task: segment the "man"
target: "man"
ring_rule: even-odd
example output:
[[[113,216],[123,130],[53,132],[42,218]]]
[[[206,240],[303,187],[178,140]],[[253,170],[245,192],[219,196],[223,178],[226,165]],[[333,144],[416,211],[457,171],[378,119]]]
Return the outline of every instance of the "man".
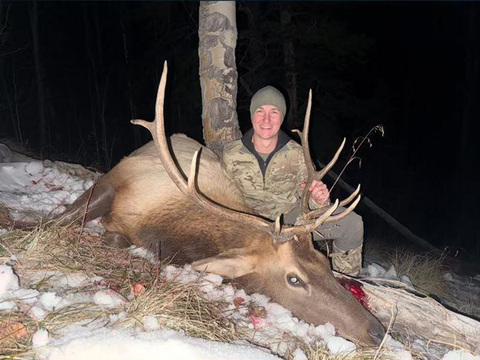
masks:
[[[308,175],[301,146],[280,129],[286,110],[286,103],[282,93],[272,86],[266,86],[258,91],[252,98],[250,108],[252,127],[242,138],[225,145],[222,158],[222,165],[227,175],[234,180],[244,194],[248,205],[260,215],[273,220],[284,213],[284,222],[293,226],[300,211],[300,198]],[[363,220],[357,213],[352,213],[338,222],[320,226],[314,234],[314,240],[333,239],[332,267],[337,271],[350,275],[357,276],[361,268],[363,237]],[[311,192],[310,205],[315,208],[329,203],[329,192],[326,185],[320,181],[314,181],[310,188]]]

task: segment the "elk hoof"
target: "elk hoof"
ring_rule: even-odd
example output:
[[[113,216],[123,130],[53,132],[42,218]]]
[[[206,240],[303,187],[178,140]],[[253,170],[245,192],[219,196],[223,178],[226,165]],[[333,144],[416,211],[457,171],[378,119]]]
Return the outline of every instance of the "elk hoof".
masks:
[[[132,244],[129,239],[122,234],[118,232],[106,232],[105,235],[104,239],[104,243],[108,246],[118,248],[126,248],[132,245]]]

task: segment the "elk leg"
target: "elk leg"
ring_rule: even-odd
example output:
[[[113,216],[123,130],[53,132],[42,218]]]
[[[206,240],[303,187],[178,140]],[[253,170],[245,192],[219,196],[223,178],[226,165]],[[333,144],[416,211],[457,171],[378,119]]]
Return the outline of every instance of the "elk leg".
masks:
[[[110,211],[110,208],[116,193],[116,191],[113,185],[106,183],[99,182],[86,191],[72,204],[68,207],[66,211],[57,217],[61,224],[68,224],[85,220],[86,222],[105,215]]]
[[[127,237],[122,234],[118,232],[106,232],[105,235],[104,240],[103,240],[105,244],[111,247],[120,248],[126,248],[132,245],[132,243]]]

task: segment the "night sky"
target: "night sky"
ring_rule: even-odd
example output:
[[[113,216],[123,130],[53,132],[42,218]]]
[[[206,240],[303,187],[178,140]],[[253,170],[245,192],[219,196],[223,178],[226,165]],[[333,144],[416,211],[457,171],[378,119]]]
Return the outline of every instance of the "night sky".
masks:
[[[286,75],[288,66],[292,66],[296,75],[297,106],[288,115],[284,123],[285,131],[301,126],[309,87],[314,91],[311,137],[312,152],[319,161],[325,163],[345,136],[349,147],[376,125],[383,124],[385,137],[376,132],[370,133],[371,147],[363,145],[358,154],[361,160],[350,163],[342,178],[353,186],[361,182],[363,194],[415,233],[440,249],[446,247],[460,248],[465,256],[480,255],[478,150],[479,125],[479,3],[471,2],[337,2],[237,2],[238,39],[236,56],[239,78],[237,110],[242,131],[249,129],[249,100],[254,91],[268,84],[274,85],[287,95],[293,88]],[[131,118],[153,119],[155,97],[163,60],[170,62],[166,101],[166,118],[169,133],[182,132],[202,142],[200,85],[198,78],[198,3],[194,2],[16,2],[2,1],[0,8],[0,140],[16,143],[43,158],[79,163],[105,171],[115,165],[122,157],[149,140],[147,133],[128,123]],[[386,242],[399,236],[365,206],[360,205],[358,212],[364,216],[368,235],[380,237]],[[283,52],[285,42],[294,45],[294,63],[287,64]],[[347,148],[335,170],[339,173],[353,152]]]

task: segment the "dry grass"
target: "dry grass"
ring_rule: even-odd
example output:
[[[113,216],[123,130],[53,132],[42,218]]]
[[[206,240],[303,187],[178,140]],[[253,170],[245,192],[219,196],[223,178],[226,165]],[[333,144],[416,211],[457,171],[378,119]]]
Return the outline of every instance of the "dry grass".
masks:
[[[309,360],[381,360],[399,360],[398,354],[387,349],[371,347],[360,348],[355,351],[355,353],[344,353],[340,355],[333,355],[325,348],[324,344],[319,343],[312,345],[300,343],[299,346]],[[420,359],[425,358],[411,349],[410,350],[413,359]],[[293,359],[293,354],[290,354],[290,358]]]
[[[15,354],[15,358],[19,358],[31,355],[30,346],[32,335],[38,329],[36,321],[21,311],[0,311],[0,359],[11,359]]]
[[[366,360],[371,360],[375,358],[376,350],[368,349],[357,351],[353,354],[332,355],[320,345],[310,347],[304,352],[309,360]],[[377,359],[382,360],[393,360],[396,358],[391,354],[386,353],[382,353],[378,355]]]
[[[128,327],[138,325],[145,316],[154,316],[161,326],[165,326],[177,330],[182,330],[191,336],[217,341],[230,342],[237,336],[232,323],[228,321],[219,309],[219,304],[208,302],[204,299],[197,288],[191,285],[184,285],[171,282],[164,282],[158,286],[153,286],[135,299],[127,304],[125,311],[128,315],[117,324]]]
[[[464,297],[459,305],[457,304],[456,303],[457,310],[461,313],[474,318],[478,320],[480,320],[480,311],[479,306],[480,292],[477,291],[476,293],[470,293],[469,296]],[[453,298],[452,301],[459,300],[454,298]]]
[[[6,229],[10,228],[13,222],[10,216],[8,209],[2,204],[0,204],[0,228],[4,228]]]
[[[424,293],[430,295],[435,295],[441,298],[448,294],[448,286],[444,278],[444,276],[448,269],[444,264],[445,257],[431,253],[421,252],[411,249],[405,248],[405,240],[397,234],[387,233],[375,236],[369,236],[364,245],[364,253],[366,258],[379,264],[387,269],[393,264],[399,278],[405,275],[410,279],[415,288]],[[385,236],[388,236],[388,242],[385,241]]]
[[[50,271],[57,271],[66,273],[81,272],[91,277],[98,275],[104,277],[108,285],[118,291],[129,290],[132,283],[140,282],[149,282],[157,273],[156,268],[145,260],[133,256],[124,250],[108,247],[103,244],[100,238],[91,236],[78,234],[78,228],[71,226],[64,227],[49,223],[45,223],[30,231],[16,230],[0,235],[0,243],[11,253],[19,254],[19,268],[23,272],[43,270]]]
[[[132,255],[128,251],[111,248],[104,245],[100,238],[84,235],[80,236],[78,227],[71,226],[63,227],[48,222],[31,231],[14,230],[0,235],[0,241],[3,251],[0,255],[0,261],[4,262],[13,254],[18,255],[18,261],[15,265],[15,269],[22,282],[22,286],[42,289],[50,287],[48,280],[32,283],[28,275],[39,270],[56,271],[64,273],[81,272],[91,277],[100,276],[104,279],[101,285],[114,290],[131,300],[113,308],[107,308],[91,303],[78,303],[50,312],[40,324],[28,316],[26,310],[15,312],[2,312],[4,318],[0,318],[0,326],[23,333],[24,337],[16,337],[10,334],[5,337],[9,339],[5,346],[0,342],[3,355],[0,360],[7,359],[31,357],[29,350],[32,335],[39,325],[54,334],[57,330],[81,321],[98,321],[124,327],[142,327],[144,317],[149,316],[155,317],[160,325],[183,331],[188,335],[216,341],[230,342],[234,339],[243,338],[245,334],[241,328],[235,330],[234,326],[222,313],[223,304],[209,302],[203,298],[198,288],[193,285],[186,285],[164,280],[161,275],[161,266]],[[332,356],[325,348],[324,344],[308,345],[301,339],[290,339],[295,346],[301,348],[310,360],[337,360],[347,356]],[[371,349],[359,349],[354,355],[353,359],[388,359],[393,358],[385,350]],[[58,295],[65,296],[68,292],[95,291],[99,288],[90,285],[90,288],[64,289],[65,293]],[[144,292],[132,299],[132,287],[136,284],[142,284]],[[120,319],[114,323],[110,322],[113,315]],[[290,359],[293,354],[287,354],[285,358]],[[256,343],[253,337],[250,342]]]
[[[97,320],[108,323],[111,315],[123,314],[122,320],[114,324],[128,327],[143,326],[142,319],[146,316],[155,316],[160,324],[178,330],[183,330],[187,335],[225,342],[233,340],[236,336],[233,326],[219,310],[219,305],[205,300],[196,286],[192,285],[179,284],[161,279],[160,264],[153,264],[146,260],[132,255],[128,251],[108,247],[103,244],[100,238],[78,234],[78,228],[71,226],[63,227],[51,223],[43,224],[31,231],[14,230],[0,235],[0,244],[3,250],[0,254],[0,260],[3,264],[13,254],[18,255],[18,261],[15,265],[15,270],[24,285],[39,289],[50,287],[48,279],[31,283],[27,274],[44,270],[65,273],[81,272],[91,277],[100,276],[104,279],[101,284],[125,296],[131,295],[133,284],[142,284],[146,291],[124,304],[110,309],[90,303],[78,303],[50,312],[42,322],[42,327],[51,332],[80,321]],[[26,351],[31,340],[31,336],[10,344],[6,347],[0,341],[1,353],[7,358],[20,355]],[[33,321],[26,314],[26,310],[16,315],[18,319],[0,319],[0,324],[23,324]],[[91,289],[67,289],[63,295],[69,292],[86,291]],[[8,312],[9,317],[15,315]]]
[[[447,269],[444,265],[444,257],[427,253],[417,254],[407,250],[398,250],[398,249],[388,254],[387,261],[394,266],[399,277],[408,276],[414,286],[429,295],[435,295],[441,298],[447,294],[447,284],[444,278]]]

